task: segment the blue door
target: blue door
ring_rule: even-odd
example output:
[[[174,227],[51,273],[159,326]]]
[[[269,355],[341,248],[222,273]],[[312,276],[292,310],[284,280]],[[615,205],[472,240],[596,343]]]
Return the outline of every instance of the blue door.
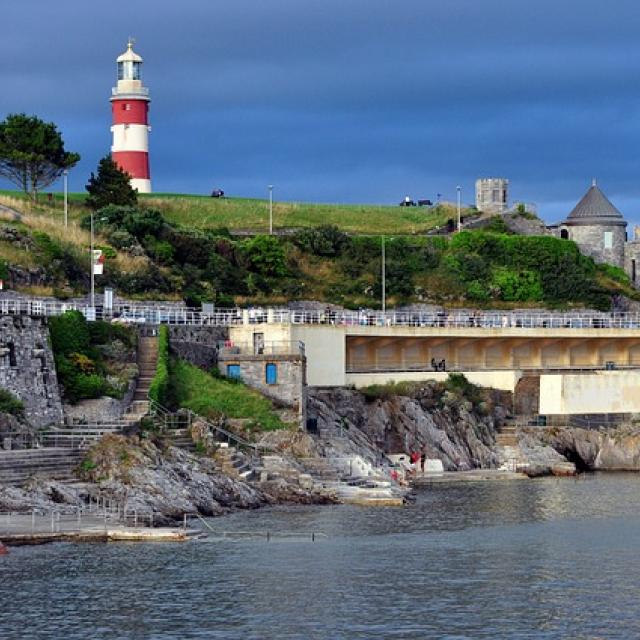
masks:
[[[227,364],[227,377],[237,379],[241,379],[241,373],[239,364]]]
[[[274,363],[268,363],[266,366],[266,384],[273,385],[277,384],[277,365]]]

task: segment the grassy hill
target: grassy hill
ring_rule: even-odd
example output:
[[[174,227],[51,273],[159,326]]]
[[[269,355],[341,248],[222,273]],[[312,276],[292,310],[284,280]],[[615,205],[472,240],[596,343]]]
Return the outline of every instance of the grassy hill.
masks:
[[[432,208],[350,204],[322,204],[287,202],[274,202],[273,211],[274,230],[315,227],[326,225],[335,225],[345,232],[365,234],[419,234],[445,225],[448,219],[457,217],[455,206],[445,203]],[[138,197],[140,205],[159,210],[168,221],[194,229],[213,229],[226,228],[232,231],[253,231],[259,233],[267,232],[269,223],[269,204],[267,200],[236,198],[213,198],[206,196],[174,194],[143,194]],[[16,191],[0,190],[0,204],[16,205],[23,208],[57,217],[62,215],[63,195],[55,192],[50,201],[46,195],[41,195],[38,205],[32,205],[22,193]],[[84,205],[86,193],[69,193],[69,214],[72,219],[80,219],[89,212]],[[464,215],[472,212],[465,210]]]
[[[290,205],[285,220],[301,220],[300,230],[280,237],[259,234],[244,238],[232,237],[224,228],[225,221],[248,227],[247,220],[258,220],[263,202],[155,195],[140,199],[152,207],[133,209],[106,208],[96,218],[96,243],[106,254],[105,274],[97,278],[97,287],[112,286],[118,292],[131,298],[182,299],[194,306],[209,300],[221,306],[256,304],[285,304],[292,300],[316,300],[351,307],[380,307],[381,290],[381,231],[386,234],[386,290],[388,306],[420,302],[492,308],[581,305],[606,309],[618,293],[637,300],[639,296],[621,269],[597,264],[580,253],[575,243],[551,237],[518,236],[510,234],[499,217],[487,229],[446,236],[406,235],[396,232],[413,216],[435,215],[417,210],[393,209],[384,217],[384,208],[332,207],[328,205]],[[89,234],[80,222],[87,213],[80,197],[73,197],[70,225],[65,229],[57,202],[26,206],[23,199],[0,194],[0,200],[28,212],[17,219],[10,213],[0,213],[0,278],[34,294],[79,295],[87,292]],[[364,233],[353,235],[345,233],[345,224],[316,226],[342,215]],[[365,223],[377,218],[382,228],[373,230]]]

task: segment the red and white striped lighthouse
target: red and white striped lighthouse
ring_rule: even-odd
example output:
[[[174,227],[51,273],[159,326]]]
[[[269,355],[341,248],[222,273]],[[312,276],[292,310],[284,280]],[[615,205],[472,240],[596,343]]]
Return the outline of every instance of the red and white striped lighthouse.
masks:
[[[114,162],[131,176],[131,186],[141,193],[151,193],[148,147],[148,133],[150,129],[148,124],[149,90],[142,85],[141,74],[142,57],[133,51],[133,41],[129,39],[127,51],[117,58],[117,86],[112,89],[111,103],[112,107],[112,128],[113,139],[111,151]]]

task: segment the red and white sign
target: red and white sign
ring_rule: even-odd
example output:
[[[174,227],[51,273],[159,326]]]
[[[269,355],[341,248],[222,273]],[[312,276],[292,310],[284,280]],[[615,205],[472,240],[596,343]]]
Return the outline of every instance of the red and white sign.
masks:
[[[93,269],[94,275],[102,275],[104,268],[104,263],[105,259],[102,250],[98,249],[94,249],[93,254]]]

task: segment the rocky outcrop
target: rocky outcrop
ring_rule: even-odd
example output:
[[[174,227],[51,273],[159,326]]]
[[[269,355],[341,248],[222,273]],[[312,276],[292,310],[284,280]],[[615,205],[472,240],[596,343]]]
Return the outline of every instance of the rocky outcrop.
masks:
[[[601,470],[606,471],[640,471],[640,428],[632,425],[624,425],[614,429],[591,430],[587,429],[563,427],[563,428],[554,427],[543,429],[530,429],[523,432],[523,441],[536,446],[548,446],[556,452],[575,464],[577,469],[583,471]]]
[[[429,382],[412,389],[409,395],[385,395],[373,399],[358,391],[345,389],[312,389],[309,394],[308,415],[317,417],[319,431],[342,431],[353,446],[362,449],[354,452],[368,459],[379,457],[380,452],[394,454],[425,450],[427,457],[440,459],[446,471],[496,467],[498,460],[495,450],[496,426],[508,413],[499,402],[501,398],[490,390],[483,391],[483,398],[473,402],[463,396],[445,389],[441,383]]]
[[[0,510],[29,511],[33,509],[58,510],[71,513],[97,496],[130,512],[153,513],[156,525],[182,519],[184,513],[208,516],[221,515],[233,509],[250,509],[272,504],[306,504],[331,502],[327,495],[311,490],[306,490],[298,484],[281,479],[277,481],[254,485],[232,478],[223,472],[211,456],[193,454],[158,440],[110,435],[105,437],[89,451],[79,471],[82,482],[75,484],[63,484],[49,480],[35,479],[25,487],[0,487]]]
[[[23,402],[25,421],[35,427],[43,427],[62,422],[62,407],[53,353],[50,344],[48,329],[44,318],[24,316],[7,316],[0,317],[0,387],[8,390]]]

